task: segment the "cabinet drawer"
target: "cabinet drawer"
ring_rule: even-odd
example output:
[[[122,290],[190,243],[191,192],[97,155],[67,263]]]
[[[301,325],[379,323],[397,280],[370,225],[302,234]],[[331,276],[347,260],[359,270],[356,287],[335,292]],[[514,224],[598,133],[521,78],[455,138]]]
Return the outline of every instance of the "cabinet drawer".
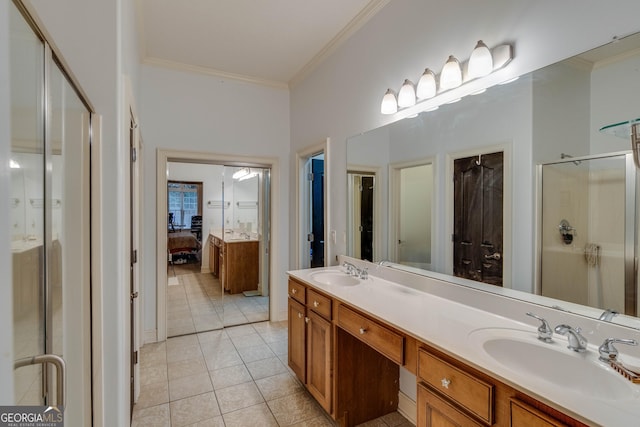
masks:
[[[325,296],[320,294],[312,289],[307,289],[307,306],[314,311],[324,317],[328,320],[331,320],[332,310],[332,303],[331,299]]]
[[[306,287],[299,283],[290,279],[288,283],[289,290],[288,292],[289,296],[301,303],[306,305]]]
[[[417,404],[418,408],[417,415],[417,426],[460,427],[482,427],[481,423],[471,418],[457,408],[451,403],[440,397],[434,392],[422,384],[418,384],[417,389]]]
[[[472,375],[421,349],[418,352],[418,378],[448,397],[465,409],[487,423],[492,425],[494,416],[493,412],[494,386]]]
[[[404,338],[403,336],[356,312],[343,305],[338,305],[338,326],[350,333],[398,364],[403,365],[404,361]]]
[[[566,427],[566,425],[560,422],[527,404],[515,399],[510,399],[510,405],[511,427]]]

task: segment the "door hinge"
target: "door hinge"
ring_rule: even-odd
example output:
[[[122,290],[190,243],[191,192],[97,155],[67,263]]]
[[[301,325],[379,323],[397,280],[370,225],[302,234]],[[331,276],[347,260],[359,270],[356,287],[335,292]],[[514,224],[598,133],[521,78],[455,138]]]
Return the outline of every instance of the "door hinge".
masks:
[[[309,233],[307,236],[307,238],[308,242],[312,242],[314,241],[314,237],[313,233]]]
[[[363,186],[361,185],[359,185],[359,191],[362,192],[363,192]]]
[[[314,174],[312,173],[308,173],[308,181],[313,181],[314,179]]]
[[[138,364],[138,351],[134,351],[133,354],[133,364]]]
[[[364,231],[364,229],[362,225],[359,226],[359,230],[360,232]]]
[[[136,162],[137,158],[137,151],[135,147],[131,147],[131,160],[132,162]]]
[[[133,250],[131,256],[131,262],[132,264],[137,263],[138,259],[137,250]]]

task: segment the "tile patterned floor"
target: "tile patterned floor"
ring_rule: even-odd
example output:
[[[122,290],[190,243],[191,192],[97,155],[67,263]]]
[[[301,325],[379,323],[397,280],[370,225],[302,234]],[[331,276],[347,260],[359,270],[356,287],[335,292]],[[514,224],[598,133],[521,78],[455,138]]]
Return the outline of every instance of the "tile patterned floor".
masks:
[[[269,302],[268,297],[257,296],[247,297],[241,293],[232,295],[222,293],[220,281],[211,274],[199,272],[199,264],[184,264],[175,266],[169,272],[170,284],[167,288],[167,336],[172,337],[218,329],[224,327],[268,320],[269,316]]]
[[[132,426],[173,427],[184,426],[205,427],[209,426],[244,427],[273,426],[334,427],[334,423],[313,399],[287,366],[287,326],[286,322],[262,322],[172,338],[164,342],[144,345],[141,350],[141,391],[139,399],[134,408]],[[410,427],[410,423],[397,412],[362,425],[368,427]]]

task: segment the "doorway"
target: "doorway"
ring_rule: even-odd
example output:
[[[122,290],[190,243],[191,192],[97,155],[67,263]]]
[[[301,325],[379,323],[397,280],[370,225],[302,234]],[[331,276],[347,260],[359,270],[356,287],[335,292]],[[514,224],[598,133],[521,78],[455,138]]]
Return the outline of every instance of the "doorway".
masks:
[[[503,151],[455,159],[453,177],[454,184],[453,249],[453,272],[456,276],[499,286],[503,285],[503,205],[504,158]]]
[[[350,232],[348,236],[347,249],[347,253],[352,254],[356,258],[366,260],[373,262],[376,258],[376,254],[374,250],[374,245],[379,245],[375,240],[374,225],[377,219],[375,213],[376,207],[376,176],[375,172],[370,172],[348,171],[348,182],[347,186],[348,196],[348,219]]]
[[[432,251],[433,237],[432,222],[434,205],[433,200],[434,186],[433,159],[424,159],[407,163],[398,163],[390,165],[390,198],[391,202],[390,217],[390,235],[389,250],[391,260],[397,263],[430,271],[432,263]]]
[[[92,409],[91,332],[91,246],[90,227],[91,185],[90,162],[91,139],[90,132],[92,111],[60,64],[54,51],[35,27],[31,27],[25,13],[11,3],[10,7],[11,129],[11,206],[13,313],[14,360],[13,391],[15,404],[34,406],[64,406],[66,402],[74,402],[64,411],[64,417],[69,425],[90,425]]]
[[[165,336],[176,336],[218,329],[225,327],[270,319],[271,244],[272,202],[271,173],[275,163],[273,159],[259,163],[254,159],[244,159],[236,157],[202,156],[199,152],[196,159],[188,153],[172,154],[170,158],[160,151],[158,167],[166,171],[157,177],[158,188],[164,188],[158,199],[158,238],[165,240],[164,255],[158,254],[158,340],[164,326]],[[169,212],[177,219],[179,212],[170,212],[168,183],[201,183],[201,196],[194,196],[194,203],[201,203],[200,215],[182,215],[196,218],[196,229],[192,218],[188,228],[184,223],[171,225]],[[189,258],[187,263],[175,263],[179,257]],[[161,299],[165,299],[165,309],[160,308]]]

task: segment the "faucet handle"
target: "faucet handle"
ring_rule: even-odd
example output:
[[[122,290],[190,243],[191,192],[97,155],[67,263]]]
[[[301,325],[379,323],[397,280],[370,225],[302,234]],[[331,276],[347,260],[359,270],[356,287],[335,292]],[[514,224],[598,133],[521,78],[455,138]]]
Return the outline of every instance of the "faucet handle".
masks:
[[[545,342],[552,342],[553,330],[547,321],[543,318],[531,312],[528,312],[525,314],[540,321],[541,325],[538,328],[538,339]]]
[[[367,267],[363,267],[360,271],[360,278],[364,280],[368,279],[368,269]]]
[[[613,344],[618,343],[636,346],[638,343],[636,340],[632,339],[607,338],[599,348],[599,359],[604,362],[608,363],[611,361],[616,360],[619,353],[617,349]]]

